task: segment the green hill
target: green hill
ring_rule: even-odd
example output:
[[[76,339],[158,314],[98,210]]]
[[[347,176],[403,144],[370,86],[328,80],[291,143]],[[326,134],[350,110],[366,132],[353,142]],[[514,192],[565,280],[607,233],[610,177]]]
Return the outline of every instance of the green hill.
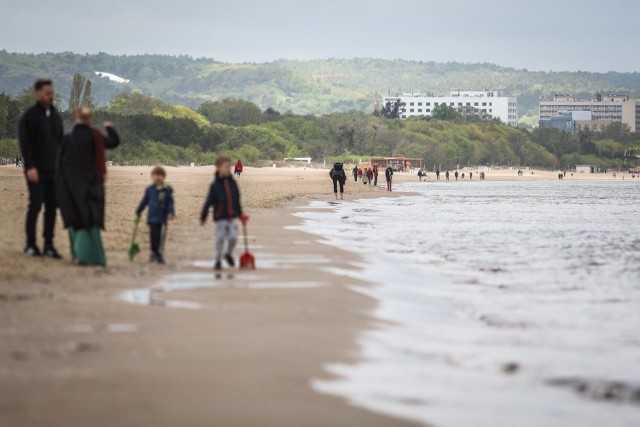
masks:
[[[54,79],[63,98],[69,94],[74,74],[79,73],[93,80],[92,92],[96,105],[105,106],[120,92],[139,92],[160,98],[171,103],[196,108],[205,101],[213,101],[231,97],[249,100],[264,109],[270,107],[282,112],[291,111],[297,114],[323,114],[351,110],[369,112],[373,110],[377,99],[391,91],[414,91],[446,94],[452,89],[495,89],[519,98],[519,113],[523,122],[532,122],[537,114],[537,106],[539,98],[547,98],[556,93],[571,93],[580,97],[587,97],[596,92],[624,92],[640,99],[640,73],[536,72],[506,68],[491,64],[436,63],[399,60],[359,59],[335,59],[304,61],[283,60],[260,64],[227,64],[208,59],[196,59],[186,56],[141,55],[137,56],[115,56],[106,54],[84,55],[71,53],[19,54],[4,51],[0,52],[0,91],[15,95],[31,84],[36,77],[48,76]],[[129,80],[129,83],[117,83],[95,75],[96,71],[108,72]]]

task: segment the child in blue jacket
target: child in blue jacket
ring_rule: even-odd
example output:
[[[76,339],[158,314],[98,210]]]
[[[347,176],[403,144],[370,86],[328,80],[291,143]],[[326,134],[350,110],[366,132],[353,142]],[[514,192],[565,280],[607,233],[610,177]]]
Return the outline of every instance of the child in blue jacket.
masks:
[[[166,172],[163,167],[157,166],[151,172],[152,185],[148,186],[145,191],[144,196],[136,210],[136,222],[139,223],[142,212],[148,207],[147,219],[147,223],[149,227],[150,235],[151,249],[150,262],[157,262],[164,265],[163,249],[167,228],[167,221],[175,219],[175,208],[172,188],[165,184]]]

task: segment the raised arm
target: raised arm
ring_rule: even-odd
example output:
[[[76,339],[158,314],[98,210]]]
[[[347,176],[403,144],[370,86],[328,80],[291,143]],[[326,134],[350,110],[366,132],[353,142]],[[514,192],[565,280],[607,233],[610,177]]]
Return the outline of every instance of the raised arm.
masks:
[[[105,122],[104,125],[107,135],[104,139],[105,148],[110,149],[117,148],[120,144],[120,139],[118,134],[110,122]]]

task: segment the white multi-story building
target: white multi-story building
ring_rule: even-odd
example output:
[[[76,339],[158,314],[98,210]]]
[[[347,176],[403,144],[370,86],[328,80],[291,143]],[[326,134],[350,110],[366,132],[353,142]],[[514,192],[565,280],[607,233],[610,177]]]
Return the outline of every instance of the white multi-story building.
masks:
[[[518,122],[517,103],[517,97],[508,97],[502,96],[498,91],[462,91],[456,90],[451,92],[450,96],[434,96],[427,94],[423,94],[405,93],[394,96],[388,96],[383,99],[383,105],[387,105],[388,102],[393,103],[400,101],[401,105],[399,117],[403,119],[416,116],[430,116],[434,108],[443,104],[457,109],[461,109],[471,107],[494,118],[500,119],[503,123],[513,126],[517,126]]]

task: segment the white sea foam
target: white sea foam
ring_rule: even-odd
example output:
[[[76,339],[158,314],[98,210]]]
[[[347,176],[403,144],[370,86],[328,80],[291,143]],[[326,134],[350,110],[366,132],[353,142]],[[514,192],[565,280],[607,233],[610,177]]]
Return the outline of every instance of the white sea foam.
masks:
[[[329,244],[357,252],[366,258],[366,274],[376,286],[356,289],[379,300],[375,315],[387,325],[361,335],[362,362],[352,365],[330,364],[327,370],[340,376],[340,380],[313,380],[312,385],[317,391],[343,396],[357,406],[438,426],[640,426],[640,225],[640,182],[506,182],[409,184],[403,188],[419,192],[419,196],[360,201],[331,206],[332,211],[314,209],[299,214],[306,220],[301,229],[323,236]],[[579,386],[562,387],[564,380]]]

